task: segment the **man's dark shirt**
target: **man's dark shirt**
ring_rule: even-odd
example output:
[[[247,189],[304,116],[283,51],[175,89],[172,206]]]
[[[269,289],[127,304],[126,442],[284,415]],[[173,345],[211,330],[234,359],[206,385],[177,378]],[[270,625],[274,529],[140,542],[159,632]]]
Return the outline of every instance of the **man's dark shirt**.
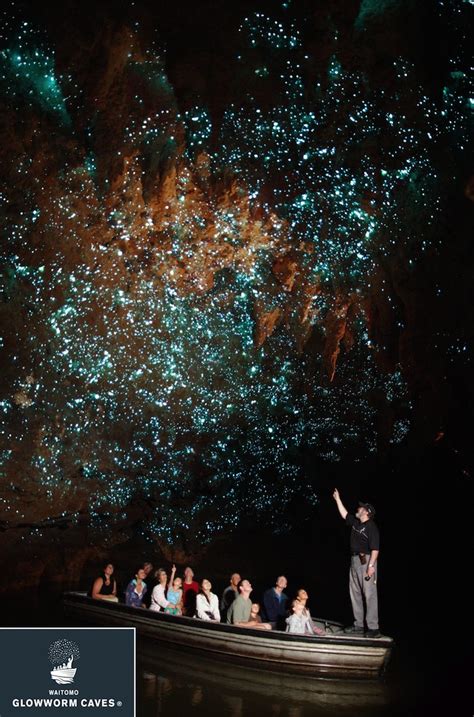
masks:
[[[352,514],[348,513],[346,517],[346,523],[352,527],[350,539],[350,547],[351,553],[361,553],[370,554],[372,550],[379,550],[380,539],[378,528],[372,519],[362,522]]]
[[[286,609],[288,598],[286,594],[282,591],[280,600],[274,588],[270,588],[263,594],[264,613],[268,621],[274,623],[279,623],[282,619],[286,617]]]
[[[151,603],[151,597],[153,589],[158,583],[157,579],[150,574],[145,577],[145,582],[147,586],[147,591],[143,599],[142,603],[148,608],[150,607]]]
[[[235,599],[238,595],[237,591],[235,590],[229,584],[225,589],[222,595],[220,605],[221,618],[224,622],[228,610],[230,606]]]

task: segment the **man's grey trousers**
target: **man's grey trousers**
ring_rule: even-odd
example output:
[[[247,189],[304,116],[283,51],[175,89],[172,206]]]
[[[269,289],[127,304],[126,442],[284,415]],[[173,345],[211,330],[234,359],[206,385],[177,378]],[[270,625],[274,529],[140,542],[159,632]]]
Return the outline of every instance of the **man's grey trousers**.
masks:
[[[365,609],[367,628],[373,630],[379,630],[378,614],[377,577],[377,563],[375,566],[375,572],[368,582],[365,578],[369,561],[368,555],[366,564],[361,564],[359,555],[351,556],[351,562],[349,580],[349,587],[350,595],[354,617],[354,626],[364,629],[364,607]]]

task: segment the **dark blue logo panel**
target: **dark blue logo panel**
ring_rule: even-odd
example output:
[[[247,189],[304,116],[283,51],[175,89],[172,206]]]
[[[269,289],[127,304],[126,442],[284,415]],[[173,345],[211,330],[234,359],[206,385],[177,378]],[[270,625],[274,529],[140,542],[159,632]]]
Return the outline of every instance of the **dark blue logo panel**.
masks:
[[[135,717],[135,628],[0,628],[0,652],[3,657],[0,669],[0,717],[52,716],[57,717],[81,715],[96,717],[109,715],[115,717]]]

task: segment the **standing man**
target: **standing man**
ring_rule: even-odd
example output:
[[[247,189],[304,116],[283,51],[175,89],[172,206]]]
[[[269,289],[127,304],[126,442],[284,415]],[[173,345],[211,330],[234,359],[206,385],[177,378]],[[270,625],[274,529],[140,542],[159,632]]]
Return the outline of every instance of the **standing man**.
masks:
[[[364,635],[364,603],[365,605],[365,617],[367,625],[365,636],[372,638],[380,637],[378,615],[377,576],[377,561],[379,553],[379,531],[373,520],[375,509],[370,503],[360,503],[355,515],[348,513],[340,498],[339,492],[336,488],[333,493],[340,515],[351,528],[350,544],[351,560],[349,583],[350,595],[354,618],[353,625],[345,629],[346,633],[357,635]]]

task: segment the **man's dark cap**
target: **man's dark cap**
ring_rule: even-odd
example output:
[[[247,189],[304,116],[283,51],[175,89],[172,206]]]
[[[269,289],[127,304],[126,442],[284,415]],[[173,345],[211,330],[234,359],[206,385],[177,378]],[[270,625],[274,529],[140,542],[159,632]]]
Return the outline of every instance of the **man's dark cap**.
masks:
[[[365,508],[367,511],[371,516],[372,518],[375,514],[375,509],[373,505],[369,503],[366,503],[359,501],[359,506]]]

